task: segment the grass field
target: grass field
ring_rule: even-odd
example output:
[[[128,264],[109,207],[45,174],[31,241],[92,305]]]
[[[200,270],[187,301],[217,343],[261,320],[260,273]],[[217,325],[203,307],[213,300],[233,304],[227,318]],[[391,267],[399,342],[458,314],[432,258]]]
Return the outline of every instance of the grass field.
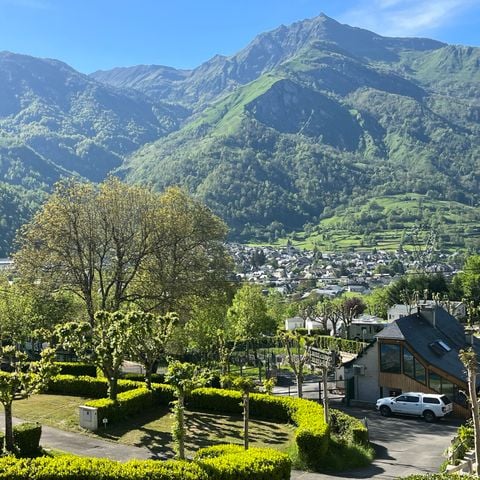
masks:
[[[406,251],[414,249],[416,245],[411,241],[413,232],[421,225],[419,236],[415,239],[421,243],[430,232],[435,232],[437,239],[437,248],[446,253],[461,249],[467,249],[480,243],[480,209],[457,202],[430,199],[424,195],[414,194],[406,194],[371,198],[363,204],[338,210],[333,216],[323,219],[308,231],[299,231],[279,240],[272,245],[283,246],[289,241],[300,248],[312,249],[316,246],[322,251],[349,250],[370,250],[374,248],[390,251],[398,249],[401,244]]]
[[[143,413],[120,424],[110,426],[88,434],[130,445],[148,447],[153,453],[169,457],[173,456],[173,445],[171,433],[173,421],[169,410],[165,408],[158,408]],[[24,400],[15,400],[13,407],[14,416],[27,421],[37,421],[43,424],[70,431],[88,433],[78,425],[79,420],[78,409],[87,399],[69,396],[39,394]],[[241,416],[220,415],[203,412],[186,411],[186,419],[188,430],[186,447],[187,454],[191,454],[200,448],[222,443],[233,443],[242,444],[243,421]],[[286,452],[293,435],[294,429],[292,425],[255,420],[250,420],[250,441],[252,446],[270,446]]]

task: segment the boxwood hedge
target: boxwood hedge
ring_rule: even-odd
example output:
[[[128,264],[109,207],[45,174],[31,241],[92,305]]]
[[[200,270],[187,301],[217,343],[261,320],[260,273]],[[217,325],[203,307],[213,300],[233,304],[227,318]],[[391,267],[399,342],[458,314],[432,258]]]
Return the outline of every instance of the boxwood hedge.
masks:
[[[266,448],[251,448],[245,451],[242,446],[234,445],[218,445],[199,450],[196,455],[195,459],[207,473],[209,479],[216,480],[286,480],[290,479],[291,467],[291,461],[287,455],[278,451]]]
[[[55,365],[59,367],[59,374],[64,375],[84,376],[97,377],[97,368],[93,365],[80,362],[55,362]]]
[[[108,383],[106,379],[101,377],[79,376],[69,375],[56,375],[49,382],[47,393],[80,396],[92,398],[103,398],[107,396],[108,387]],[[137,382],[129,380],[118,380],[118,391],[119,393],[145,386],[143,382]]]
[[[0,458],[0,480],[118,480],[245,480],[253,479],[286,480],[290,477],[290,471],[291,465],[288,456],[272,449],[262,449],[252,448],[247,451],[237,446],[218,446],[205,452],[199,451],[197,455],[198,460],[191,462],[170,460],[166,461],[136,460],[123,463],[105,459],[78,457],[68,455],[56,457],[40,457],[32,459],[17,459],[13,457]]]

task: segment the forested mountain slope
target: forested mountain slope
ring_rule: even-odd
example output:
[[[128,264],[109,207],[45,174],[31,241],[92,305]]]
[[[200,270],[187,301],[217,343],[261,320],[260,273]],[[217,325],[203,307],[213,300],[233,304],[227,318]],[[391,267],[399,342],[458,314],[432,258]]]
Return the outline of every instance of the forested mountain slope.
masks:
[[[86,76],[57,60],[40,59],[6,52],[0,53],[0,169],[2,181],[17,187],[8,194],[22,196],[26,189],[45,191],[63,175],[78,175],[98,182],[112,171],[131,182],[151,183],[160,189],[171,184],[181,184],[203,200],[230,224],[232,238],[270,240],[307,225],[309,229],[323,219],[335,214],[337,219],[359,205],[367,206],[371,199],[413,194],[436,201],[440,210],[453,201],[474,208],[479,202],[480,114],[480,48],[449,45],[430,39],[383,37],[372,32],[339,23],[323,15],[259,35],[241,51],[229,57],[216,56],[191,71],[156,65],[115,68]],[[440,213],[434,218],[453,218]]]

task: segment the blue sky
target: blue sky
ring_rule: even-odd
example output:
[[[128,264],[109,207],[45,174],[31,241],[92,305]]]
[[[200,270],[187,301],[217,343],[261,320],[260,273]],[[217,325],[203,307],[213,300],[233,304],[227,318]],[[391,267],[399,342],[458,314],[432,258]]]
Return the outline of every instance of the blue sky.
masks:
[[[99,69],[140,64],[159,64],[191,69],[216,54],[230,55],[242,48],[259,33],[299,20],[312,17],[323,12],[341,22],[369,29],[384,35],[405,36],[424,36],[452,43],[480,46],[480,0],[198,0],[0,0],[0,49],[43,57],[57,58],[86,73]]]

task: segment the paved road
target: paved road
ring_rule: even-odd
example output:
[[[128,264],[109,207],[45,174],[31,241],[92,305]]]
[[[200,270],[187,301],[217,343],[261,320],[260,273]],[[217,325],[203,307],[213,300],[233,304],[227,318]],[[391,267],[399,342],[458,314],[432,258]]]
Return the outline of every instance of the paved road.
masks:
[[[361,470],[333,475],[316,474],[296,471],[292,472],[292,480],[316,480],[350,478],[355,479],[371,478],[378,479],[392,479],[419,472],[425,473],[436,472],[444,459],[442,453],[448,446],[460,423],[452,418],[429,424],[422,419],[403,417],[382,417],[375,411],[356,408],[344,408],[346,412],[359,418],[367,418],[371,442],[376,450],[377,457],[371,466]],[[43,426],[41,443],[45,447],[57,449],[85,456],[104,457],[119,460],[156,458],[147,448],[140,448],[107,441],[91,436],[72,433],[45,426]],[[3,413],[0,417],[0,422],[3,428]],[[341,405],[332,405],[336,408],[342,408]]]

